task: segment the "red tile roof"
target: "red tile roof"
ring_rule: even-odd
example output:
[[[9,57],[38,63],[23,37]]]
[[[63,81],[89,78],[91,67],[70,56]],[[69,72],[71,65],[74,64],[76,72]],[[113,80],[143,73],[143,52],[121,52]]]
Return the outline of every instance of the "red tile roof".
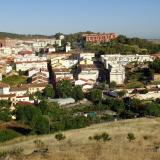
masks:
[[[42,60],[44,61],[28,61],[20,62],[16,62],[16,64],[31,63],[38,63],[47,62],[47,60]]]
[[[0,88],[6,88],[11,87],[9,85],[4,83],[0,83]]]
[[[21,51],[19,54],[23,55],[28,54],[33,54],[33,52],[31,51]]]
[[[0,98],[11,98],[17,96],[14,94],[0,94]]]

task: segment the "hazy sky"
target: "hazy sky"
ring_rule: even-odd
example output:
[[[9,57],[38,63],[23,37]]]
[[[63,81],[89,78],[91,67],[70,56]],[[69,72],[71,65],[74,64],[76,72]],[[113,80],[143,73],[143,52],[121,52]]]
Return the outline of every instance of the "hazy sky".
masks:
[[[68,33],[82,31],[87,31],[87,30],[99,32],[115,32],[119,34],[124,34],[130,36],[136,36],[148,38],[160,38],[160,0],[0,0],[0,31],[20,33],[31,34],[53,34],[57,32]]]

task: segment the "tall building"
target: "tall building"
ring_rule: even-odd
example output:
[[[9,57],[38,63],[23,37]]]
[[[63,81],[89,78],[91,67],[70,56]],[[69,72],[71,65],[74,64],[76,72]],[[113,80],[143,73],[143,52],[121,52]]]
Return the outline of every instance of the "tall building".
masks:
[[[87,42],[97,43],[104,42],[109,42],[109,41],[117,38],[118,36],[114,33],[105,33],[101,34],[84,34],[83,36],[83,40]]]

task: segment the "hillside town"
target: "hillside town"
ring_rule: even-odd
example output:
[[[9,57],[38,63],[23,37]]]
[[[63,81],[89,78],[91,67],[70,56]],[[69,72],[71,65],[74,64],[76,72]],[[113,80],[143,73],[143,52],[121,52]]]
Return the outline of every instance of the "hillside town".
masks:
[[[0,120],[6,122],[5,126],[10,123],[13,128],[18,126],[18,130],[25,130],[25,135],[29,127],[29,133],[38,134],[43,134],[54,133],[58,131],[71,129],[82,128],[97,123],[101,123],[113,121],[118,121],[124,119],[158,116],[160,116],[160,58],[159,54],[160,46],[149,41],[135,38],[131,38],[113,33],[77,33],[69,35],[58,33],[53,36],[28,38],[0,38]]]
[[[63,0],[59,1],[49,0],[38,0],[2,0],[0,4],[0,13],[1,17],[0,28],[0,160],[160,160],[160,45],[160,21],[158,21],[160,14],[160,0],[133,0],[135,1],[127,0],[123,1],[117,0],[95,0],[91,1],[83,0]]]
[[[151,84],[146,85],[140,88],[129,88],[125,85],[127,77],[126,72],[126,67],[132,63],[142,64],[142,67],[147,67],[146,62],[153,62],[157,57],[157,55],[144,55],[134,54],[130,55],[116,54],[109,54],[101,55],[97,60],[96,53],[83,52],[83,50],[78,51],[74,49],[71,49],[71,44],[69,41],[62,46],[62,40],[66,37],[63,35],[59,35],[58,40],[57,38],[47,39],[33,39],[25,40],[13,39],[7,38],[0,40],[0,60],[0,81],[1,79],[0,88],[0,100],[11,100],[13,104],[20,102],[24,102],[35,103],[34,99],[31,100],[29,97],[30,94],[34,94],[39,91],[42,92],[47,85],[50,84],[54,87],[58,81],[65,80],[69,81],[75,86],[81,86],[84,93],[86,93],[91,89],[96,88],[103,83],[110,83],[115,82],[117,87],[111,92],[123,91],[125,90],[126,94],[125,96],[133,97],[133,96],[139,99],[155,99],[160,96],[159,85]],[[81,40],[93,43],[108,42],[112,40],[117,38],[117,34],[84,34]],[[22,84],[20,83],[15,86],[8,84],[2,80],[8,77],[12,77],[14,75],[24,76],[27,80],[27,82]],[[148,92],[145,94],[133,93],[134,90],[143,90],[147,88]],[[109,88],[103,89],[103,94],[110,92]],[[155,74],[153,80],[159,79],[159,75]],[[63,47],[63,51],[57,51],[57,47]],[[15,81],[12,78],[11,81]]]

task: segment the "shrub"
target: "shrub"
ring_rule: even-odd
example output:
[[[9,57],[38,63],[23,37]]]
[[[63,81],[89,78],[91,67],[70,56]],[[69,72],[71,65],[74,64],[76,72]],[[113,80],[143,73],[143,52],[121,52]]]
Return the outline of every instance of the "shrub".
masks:
[[[160,143],[159,142],[155,142],[153,146],[153,150],[156,152],[158,152],[160,149]]]
[[[88,139],[91,140],[94,138],[91,136],[89,136]]]
[[[101,138],[102,136],[102,140],[105,141],[103,142],[111,140],[111,136],[110,138],[109,134],[105,133],[102,133]]]
[[[145,140],[147,140],[151,138],[152,137],[148,135],[144,135],[143,138]]]
[[[40,140],[35,140],[34,143],[36,148],[40,148],[44,147],[44,143]]]
[[[147,91],[149,90],[145,89],[138,92],[141,94],[145,94],[149,92]]]
[[[17,156],[21,156],[24,150],[24,149],[20,147],[21,148],[15,148],[11,150],[4,151],[0,151],[0,159],[4,158],[2,159],[5,159],[8,155],[12,156],[10,155],[14,156],[12,155],[19,157]]]
[[[19,148],[15,148],[9,151],[9,153],[10,155],[21,156],[22,152],[23,154],[24,149],[20,147]]]
[[[101,140],[101,136],[97,134],[95,135],[94,135],[93,139],[97,141],[100,141]]]
[[[136,82],[132,82],[128,84],[127,83],[127,88],[130,89],[139,88],[143,88],[144,86],[141,82],[137,81]]]
[[[130,142],[136,139],[133,133],[128,133],[127,138],[129,141]]]
[[[58,141],[64,140],[66,138],[65,135],[62,134],[62,133],[58,133],[55,135],[55,139]]]
[[[0,142],[4,142],[15,138],[21,135],[22,134],[20,134],[13,130],[3,130],[1,131],[0,132]]]
[[[92,137],[91,136],[87,138],[90,140],[102,141],[105,142],[111,140],[111,138],[108,133],[105,133],[105,132],[101,134],[97,134]]]

